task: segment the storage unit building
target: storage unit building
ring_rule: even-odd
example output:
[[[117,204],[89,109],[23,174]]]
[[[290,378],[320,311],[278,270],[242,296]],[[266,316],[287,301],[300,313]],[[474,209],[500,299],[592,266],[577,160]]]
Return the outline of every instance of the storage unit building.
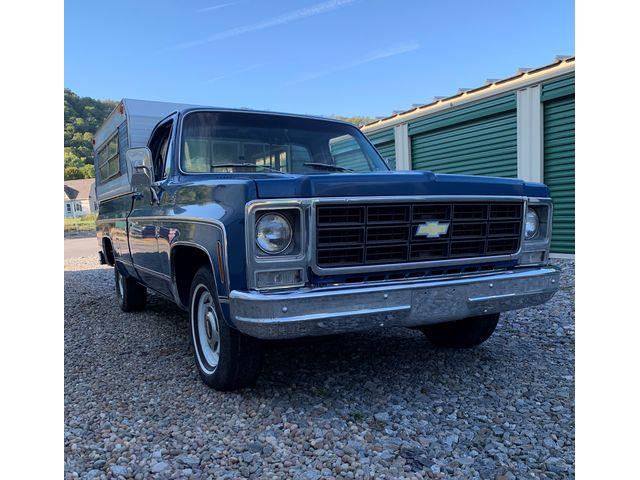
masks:
[[[575,57],[561,57],[551,64],[537,69],[519,71],[517,75],[503,80],[492,81],[476,89],[461,91],[457,94],[377,121],[363,127],[364,132],[384,157],[391,160],[390,165],[399,170],[413,169],[447,173],[496,176],[544,182],[549,186],[554,203],[552,252],[558,254],[574,254],[574,191],[575,177],[574,130],[575,102],[574,85]]]
[[[574,253],[575,223],[575,110],[574,77],[573,75],[547,82],[542,85],[542,93],[541,98],[543,103],[544,127],[543,137],[544,143],[544,164],[543,168],[544,182],[549,187],[554,203],[552,251],[560,253]]]

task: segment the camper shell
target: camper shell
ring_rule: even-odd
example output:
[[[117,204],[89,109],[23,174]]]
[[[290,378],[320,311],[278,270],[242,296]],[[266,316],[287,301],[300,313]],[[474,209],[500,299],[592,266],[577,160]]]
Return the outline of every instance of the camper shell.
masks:
[[[94,149],[96,184],[96,193],[99,201],[114,195],[132,192],[131,179],[132,172],[126,161],[126,153],[129,148],[146,147],[151,134],[155,126],[164,118],[180,110],[197,107],[195,105],[131,99],[125,98],[117,105],[97,131],[94,137]],[[106,178],[100,172],[100,154],[113,139],[117,142],[118,166],[118,173]],[[102,162],[109,161],[109,158],[103,158]]]

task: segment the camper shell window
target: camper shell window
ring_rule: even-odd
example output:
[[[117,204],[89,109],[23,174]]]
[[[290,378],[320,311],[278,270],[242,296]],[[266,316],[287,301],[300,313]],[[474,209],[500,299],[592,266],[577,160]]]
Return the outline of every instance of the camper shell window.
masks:
[[[119,174],[120,170],[119,159],[119,147],[118,136],[117,132],[98,150],[97,158],[100,175],[100,183],[104,183],[111,178]]]

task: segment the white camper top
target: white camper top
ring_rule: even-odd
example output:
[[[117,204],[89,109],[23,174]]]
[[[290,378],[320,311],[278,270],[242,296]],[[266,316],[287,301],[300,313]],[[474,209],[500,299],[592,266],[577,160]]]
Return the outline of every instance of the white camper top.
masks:
[[[127,126],[129,144],[129,148],[141,147],[146,146],[149,138],[153,129],[159,121],[174,112],[186,108],[197,107],[197,105],[184,104],[165,102],[132,99],[124,98],[111,113],[100,128],[96,131],[95,138],[96,150],[108,139],[112,136],[116,129],[126,120]]]
[[[142,147],[146,146],[154,127],[164,118],[176,111],[186,108],[194,107],[194,105],[131,99],[124,98],[114,109],[96,132],[95,136],[94,157],[97,163],[97,153],[105,142],[113,137],[116,132],[119,136],[120,153],[122,158],[128,148]],[[96,183],[96,192],[99,201],[131,192],[130,181],[132,173],[124,159],[120,158],[120,175],[103,183]],[[126,130],[118,131],[119,127],[126,121]]]

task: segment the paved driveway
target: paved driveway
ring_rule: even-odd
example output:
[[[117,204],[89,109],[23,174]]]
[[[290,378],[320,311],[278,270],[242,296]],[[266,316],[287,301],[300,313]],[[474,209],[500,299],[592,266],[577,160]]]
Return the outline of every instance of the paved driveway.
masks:
[[[85,257],[97,257],[98,247],[96,238],[93,235],[89,237],[71,238],[64,238],[64,258],[67,259]]]

